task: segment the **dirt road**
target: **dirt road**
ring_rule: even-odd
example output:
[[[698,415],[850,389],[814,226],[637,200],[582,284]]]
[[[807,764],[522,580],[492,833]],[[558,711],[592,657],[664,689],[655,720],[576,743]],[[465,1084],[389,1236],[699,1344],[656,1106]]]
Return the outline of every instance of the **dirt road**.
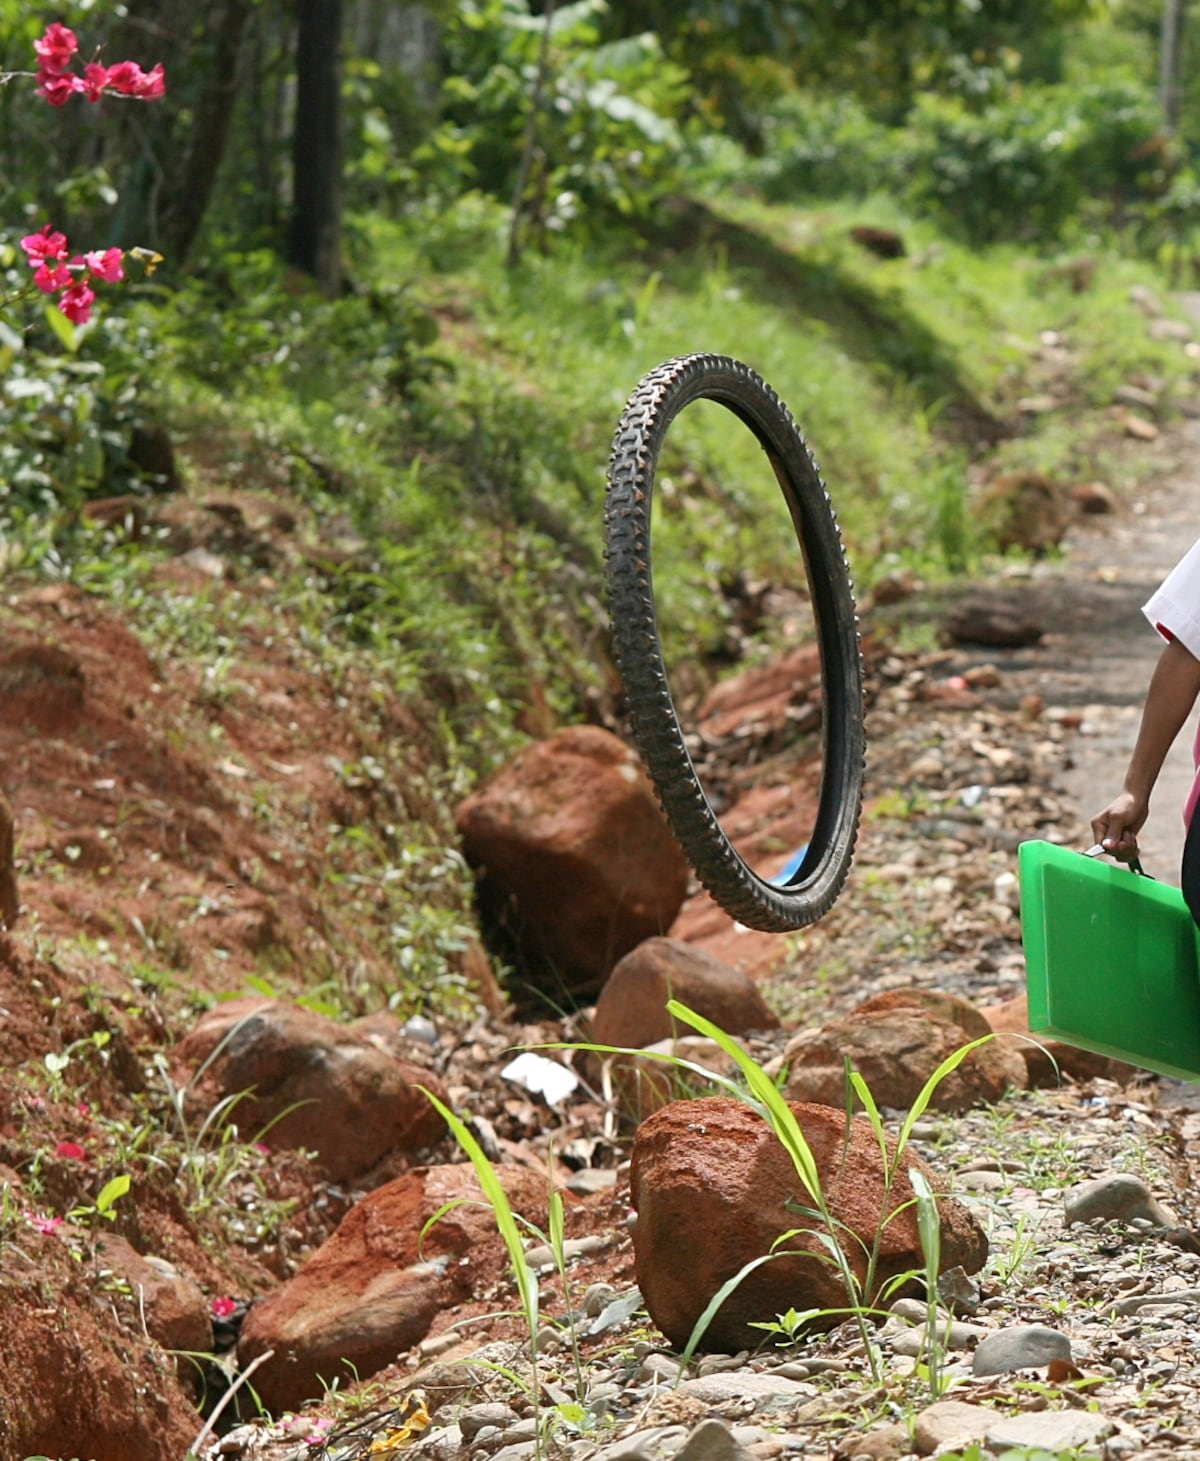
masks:
[[[1038,692],[1048,706],[1081,709],[1085,721],[1060,788],[1079,810],[1078,846],[1091,844],[1090,818],[1116,794],[1137,732],[1145,691],[1162,646],[1140,610],[1166,573],[1200,534],[1200,422],[1185,422],[1178,430],[1183,439],[1180,461],[1195,453],[1197,469],[1168,474],[1151,490],[1126,501],[1116,515],[1081,520],[1066,538],[1062,560],[1035,566],[1030,577],[1007,586],[1017,602],[1047,628],[1046,636],[1035,649],[1008,652],[1003,658],[1006,684],[1012,698]],[[1191,780],[1194,718],[1170,752],[1153,798],[1150,817],[1140,837],[1143,863],[1154,876],[1176,885],[1184,831],[1180,813]]]
[[[1071,536],[1065,581],[1078,593],[1078,603],[1064,637],[1065,656],[1051,659],[1045,694],[1061,700],[1066,693],[1086,707],[1085,734],[1080,738],[1075,766],[1067,774],[1064,786],[1080,811],[1081,837],[1090,842],[1089,817],[1115,795],[1137,732],[1145,691],[1162,646],[1141,612],[1141,606],[1182,554],[1200,535],[1200,464],[1195,476],[1176,478],[1141,499],[1106,530],[1083,528]],[[1192,780],[1193,718],[1172,747],[1152,800],[1150,817],[1140,837],[1144,863],[1155,876],[1177,885],[1184,830],[1180,812]],[[1189,434],[1200,456],[1200,430],[1190,423]]]

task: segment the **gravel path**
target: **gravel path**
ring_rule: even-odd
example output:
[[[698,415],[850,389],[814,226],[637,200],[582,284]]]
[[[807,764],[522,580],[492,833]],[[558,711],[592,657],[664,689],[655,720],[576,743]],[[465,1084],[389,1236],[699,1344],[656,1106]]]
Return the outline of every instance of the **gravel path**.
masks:
[[[1006,668],[1013,688],[1040,693],[1048,706],[1068,706],[1084,711],[1083,734],[1059,783],[1078,815],[1081,844],[1091,843],[1089,818],[1116,793],[1136,735],[1144,695],[1162,644],[1141,614],[1141,607],[1189,545],[1200,536],[1200,475],[1174,475],[1126,506],[1116,518],[1083,519],[1065,540],[1063,561],[1035,568],[1027,604],[1050,630],[1041,647],[1013,655]],[[1192,777],[1191,734],[1182,733],[1165,764],[1141,838],[1144,865],[1156,876],[1176,886],[1184,833],[1180,813]],[[1189,421],[1181,431],[1190,452],[1200,449],[1200,425]]]
[[[209,1454],[247,1461],[357,1461],[370,1455],[527,1461],[540,1453],[580,1461],[741,1461],[789,1458],[957,1456],[1200,1458],[1200,1215],[1195,1197],[1200,1125],[1190,1086],[1151,1079],[1125,1088],[1099,1080],[1010,1095],[997,1106],[918,1122],[913,1145],[988,1229],[991,1255],[982,1274],[946,1288],[933,1374],[918,1306],[908,1300],[876,1332],[873,1365],[854,1326],[750,1354],[704,1357],[683,1372],[629,1290],[628,1235],[608,1233],[608,1271],[581,1257],[575,1272],[576,1307],[568,1314],[546,1307],[555,1331],[542,1344],[543,1395],[536,1409],[509,1376],[529,1374],[529,1349],[511,1334],[476,1351],[473,1364],[428,1363],[432,1346],[385,1373],[387,1399],[368,1391],[360,1407],[327,1405],[324,1418],[239,1428]],[[836,910],[798,945],[790,976],[799,992],[794,1019],[823,1017],[877,990],[905,983],[955,990],[982,1004],[1017,993],[1025,976],[1010,881],[1019,840],[1045,834],[1084,847],[1091,813],[1117,790],[1158,649],[1139,606],[1200,529],[1200,493],[1178,477],[1121,516],[1075,530],[1063,558],[1004,588],[1054,627],[1037,650],[932,655],[922,669],[900,663],[876,700],[876,786],[919,787],[924,814],[865,827],[856,880]],[[1183,736],[1164,775],[1142,846],[1150,871],[1173,881],[1181,839],[1178,813],[1190,775],[1189,739]],[[494,1031],[495,1062],[476,1038],[471,1069],[456,1076],[475,1092],[470,1107],[495,1119],[505,1102],[494,1073],[515,1032]],[[990,660],[999,672],[969,707],[940,704],[930,687]],[[540,1131],[513,1132],[539,1151],[580,1136],[568,1110],[543,1113]],[[1036,720],[1020,708],[1035,693],[1046,708]],[[580,1368],[572,1360],[571,1335],[581,1343]]]

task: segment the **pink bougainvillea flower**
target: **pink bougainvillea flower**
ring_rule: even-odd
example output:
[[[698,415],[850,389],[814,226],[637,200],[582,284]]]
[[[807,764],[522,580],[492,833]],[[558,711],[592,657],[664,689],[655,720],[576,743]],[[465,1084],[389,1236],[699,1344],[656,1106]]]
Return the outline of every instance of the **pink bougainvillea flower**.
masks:
[[[165,95],[165,71],[161,61],[153,67],[150,72],[142,72],[139,78],[133,94],[142,99],[155,99]]]
[[[95,292],[86,281],[76,280],[71,282],[64,288],[59,300],[59,308],[64,315],[75,324],[86,324],[90,318],[91,308],[95,298]]]
[[[233,1298],[225,1296],[213,1298],[211,1305],[211,1311],[214,1317],[221,1318],[227,1317],[233,1313],[237,1307],[236,1302]]]
[[[333,1426],[333,1421],[329,1418],[323,1417],[315,1420],[312,1424],[312,1431],[303,1437],[304,1444],[317,1445],[326,1441]]]
[[[121,249],[115,246],[103,251],[90,251],[84,257],[84,261],[92,276],[106,282],[118,282],[124,279],[125,275],[122,267],[123,253]]]
[[[86,1156],[86,1151],[80,1144],[70,1141],[63,1141],[58,1143],[55,1149],[55,1156],[73,1160],[83,1160]]]
[[[75,92],[83,90],[85,84],[82,78],[73,74],[42,70],[35,73],[36,89],[50,105],[58,107],[65,106]]]
[[[82,1100],[77,1103],[76,1110],[78,1115],[85,1118],[91,1115],[91,1108],[88,1102]]]
[[[37,269],[34,275],[34,282],[38,289],[47,294],[54,293],[66,288],[73,280],[69,268],[64,264],[51,265],[43,262]]]
[[[82,92],[88,102],[93,103],[98,102],[108,84],[108,69],[100,63],[94,62],[86,64],[81,86]]]
[[[148,74],[134,61],[124,61],[107,68],[107,85],[119,93],[145,99],[153,99],[165,95],[165,75],[163,65],[159,62]]]
[[[65,235],[60,232],[52,232],[47,224],[39,233],[27,235],[20,240],[20,247],[26,252],[30,265],[34,267],[49,262],[64,260],[67,254],[67,240]]]
[[[64,1220],[60,1217],[41,1214],[30,1214],[29,1219],[32,1226],[39,1232],[45,1234],[52,1234],[61,1226]]]
[[[34,47],[41,69],[49,73],[61,72],[67,68],[78,49],[78,41],[74,31],[59,22],[54,22],[49,25],[40,39],[34,42]]]
[[[138,65],[131,61],[121,61],[107,68],[106,78],[108,87],[122,94],[132,95],[138,80],[144,74]]]

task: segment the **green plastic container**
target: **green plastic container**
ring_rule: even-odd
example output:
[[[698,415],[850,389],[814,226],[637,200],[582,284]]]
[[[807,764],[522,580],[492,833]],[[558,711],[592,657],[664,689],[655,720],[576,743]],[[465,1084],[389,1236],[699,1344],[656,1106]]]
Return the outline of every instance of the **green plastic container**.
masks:
[[[1026,958],[1030,1031],[1184,1080],[1200,1082],[1200,933],[1179,891],[1124,867],[1042,841],[1027,841],[1019,847],[1021,918]]]

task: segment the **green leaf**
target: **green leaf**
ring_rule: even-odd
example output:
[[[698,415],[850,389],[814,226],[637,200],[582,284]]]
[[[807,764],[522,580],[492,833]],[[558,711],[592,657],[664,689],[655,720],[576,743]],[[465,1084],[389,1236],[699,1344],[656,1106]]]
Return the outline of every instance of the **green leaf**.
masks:
[[[979,1047],[995,1038],[994,1034],[989,1033],[961,1046],[945,1059],[930,1076],[916,1098],[903,1123],[897,1142],[897,1157],[905,1149],[913,1127],[925,1110],[937,1089],[946,1076],[958,1067],[967,1056]]]
[[[56,305],[47,302],[44,312],[47,324],[64,348],[73,354],[77,351],[79,342],[77,328],[62,312]]]
[[[105,1184],[97,1198],[95,1204],[97,1212],[102,1215],[106,1215],[119,1198],[124,1196],[129,1192],[131,1184],[131,1178],[129,1174],[120,1174]]]
[[[722,1285],[712,1297],[698,1319],[680,1356],[680,1374],[685,1370],[694,1352],[721,1306],[751,1272],[780,1254],[766,1254],[748,1262],[735,1274]]]
[[[735,1063],[741,1071],[755,1100],[791,1158],[796,1171],[810,1197],[821,1209],[825,1206],[818,1168],[812,1151],[794,1114],[772,1079],[733,1039],[717,1026],[673,998],[667,1004],[667,1012],[714,1041]]]
[[[435,1095],[425,1087],[418,1086],[444,1120],[472,1164],[485,1197],[492,1208],[497,1228],[504,1242],[518,1293],[523,1314],[531,1336],[536,1333],[538,1310],[538,1288],[536,1276],[526,1263],[523,1242],[511,1204],[494,1168],[469,1128]]]
[[[564,1205],[561,1193],[557,1189],[552,1191],[549,1203],[548,1225],[549,1245],[560,1268],[563,1264],[565,1233],[565,1220]]]

